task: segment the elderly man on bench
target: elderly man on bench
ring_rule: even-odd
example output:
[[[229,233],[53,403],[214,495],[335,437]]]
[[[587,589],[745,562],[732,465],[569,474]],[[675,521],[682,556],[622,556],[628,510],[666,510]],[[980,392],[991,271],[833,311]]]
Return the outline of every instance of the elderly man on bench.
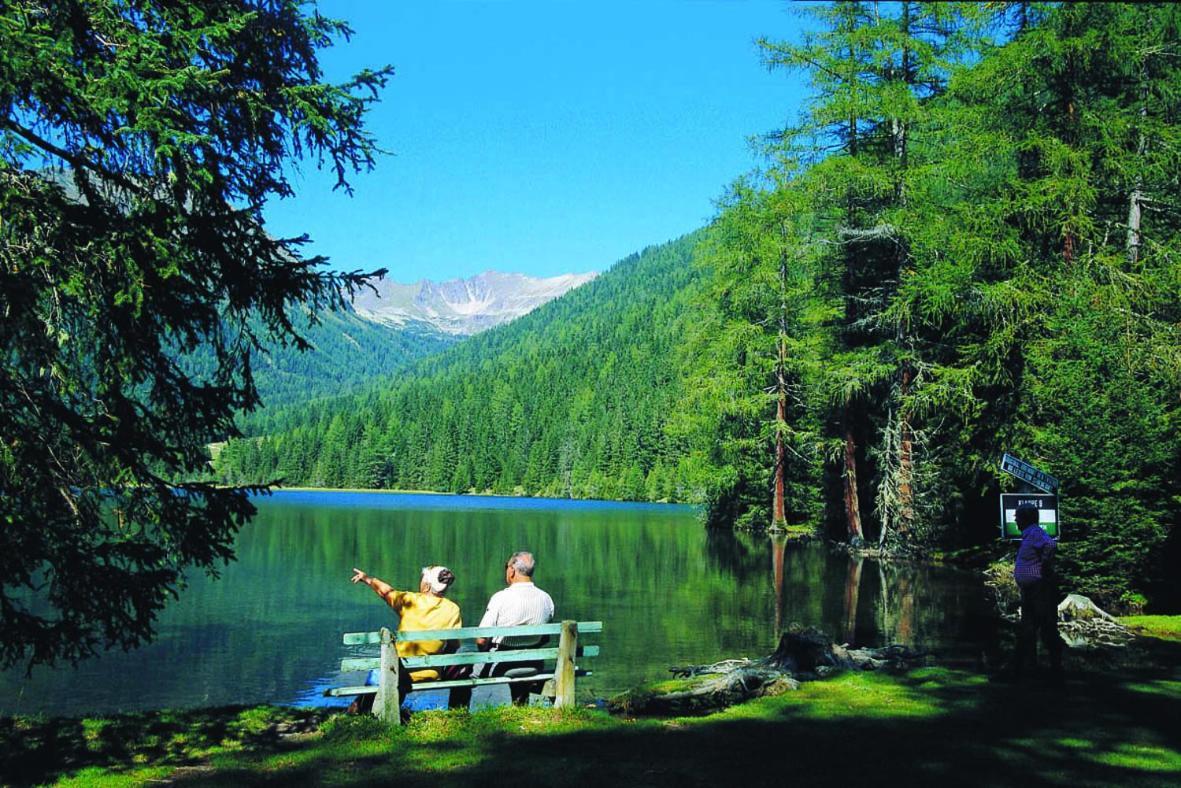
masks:
[[[490,599],[479,626],[484,627],[524,626],[550,623],[555,611],[552,597],[533,583],[536,562],[531,552],[518,550],[510,556],[505,565],[506,588],[495,593]],[[506,636],[477,639],[478,649],[498,651],[537,648],[549,639],[544,636]],[[492,668],[491,676],[510,675],[509,671],[520,671],[530,669],[540,673],[542,662],[499,663]],[[514,704],[520,705],[526,703],[530,693],[540,688],[528,683],[510,684],[510,693]]]

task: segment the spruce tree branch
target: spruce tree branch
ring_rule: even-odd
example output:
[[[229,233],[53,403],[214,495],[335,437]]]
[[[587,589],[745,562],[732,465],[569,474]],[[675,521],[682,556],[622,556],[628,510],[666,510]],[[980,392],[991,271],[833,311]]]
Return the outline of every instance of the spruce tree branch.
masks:
[[[76,155],[52,143],[33,132],[14,122],[10,118],[0,119],[0,127],[7,128],[34,145],[66,162],[76,169],[85,169],[93,171],[106,178],[133,192],[142,194],[142,190],[132,181],[122,174],[111,171],[81,156]]]

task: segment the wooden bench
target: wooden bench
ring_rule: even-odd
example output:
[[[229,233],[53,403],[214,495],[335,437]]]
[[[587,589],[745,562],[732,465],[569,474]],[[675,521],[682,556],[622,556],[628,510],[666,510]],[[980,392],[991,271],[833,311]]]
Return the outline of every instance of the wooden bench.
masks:
[[[413,671],[457,665],[478,665],[555,660],[554,669],[533,672],[527,675],[510,675],[491,677],[425,681],[412,685],[412,689],[448,689],[523,682],[546,682],[543,694],[552,697],[555,707],[572,706],[575,701],[575,678],[590,673],[579,668],[575,659],[595,657],[600,652],[597,645],[579,645],[579,635],[602,633],[602,622],[567,622],[515,627],[474,627],[439,630],[392,632],[386,627],[377,632],[343,634],[343,643],[350,646],[378,644],[381,652],[375,657],[352,657],[341,660],[341,672],[378,670],[378,684],[340,687],[329,689],[326,694],[335,697],[375,694],[373,714],[396,724],[400,722],[398,685],[401,671]],[[558,646],[487,651],[463,651],[398,659],[395,642],[432,641],[474,641],[478,638],[544,636],[558,635]]]

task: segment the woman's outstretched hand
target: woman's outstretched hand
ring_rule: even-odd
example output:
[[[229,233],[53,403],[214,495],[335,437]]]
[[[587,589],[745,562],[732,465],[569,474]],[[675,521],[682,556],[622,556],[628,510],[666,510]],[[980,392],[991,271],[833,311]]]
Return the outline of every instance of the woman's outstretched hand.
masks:
[[[351,582],[355,584],[360,583],[367,583],[369,578],[367,574],[360,569],[354,568],[354,574]]]

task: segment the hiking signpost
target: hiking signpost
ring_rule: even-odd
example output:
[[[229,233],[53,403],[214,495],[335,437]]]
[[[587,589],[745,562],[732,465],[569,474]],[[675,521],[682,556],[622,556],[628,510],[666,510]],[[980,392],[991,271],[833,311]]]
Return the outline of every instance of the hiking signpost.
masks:
[[[1001,470],[1048,494],[1056,495],[1060,484],[1057,479],[1049,474],[1005,452],[1002,458],[1001,465]]]
[[[1025,490],[1013,493],[1001,493],[1000,498],[1000,522],[1002,538],[1020,539],[1021,533],[1016,523],[1015,514],[1017,507],[1023,503],[1030,503],[1039,510],[1039,523],[1049,536],[1057,539],[1061,534],[1058,506],[1058,496],[1059,482],[1057,478],[1005,452],[1001,461],[1001,470],[1017,478]]]

